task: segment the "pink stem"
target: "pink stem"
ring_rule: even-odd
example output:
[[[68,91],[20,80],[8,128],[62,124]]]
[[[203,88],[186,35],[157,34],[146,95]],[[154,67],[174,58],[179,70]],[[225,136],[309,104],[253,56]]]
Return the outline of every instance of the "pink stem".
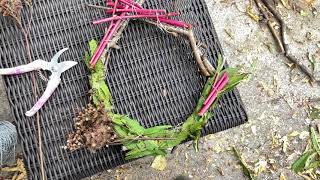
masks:
[[[112,17],[99,20],[94,21],[93,24],[98,24],[105,23],[111,21],[118,20],[129,19],[146,18],[153,18],[166,17],[171,16],[176,14],[168,14],[166,15],[137,15],[121,16],[116,16]]]
[[[131,13],[149,14],[158,13],[166,13],[166,10],[158,9],[125,9],[119,8],[121,9],[116,9],[116,13],[120,13],[124,12]],[[113,10],[108,10],[105,12],[109,14],[113,13]]]
[[[103,38],[96,51],[90,61],[91,66],[95,66],[95,65],[103,53],[104,50],[107,45],[112,37],[115,31],[117,31],[121,24],[122,20],[117,20],[116,22],[111,24],[110,27]],[[123,13],[119,16],[125,16],[126,14],[127,13]],[[129,7],[130,6],[126,6],[125,9],[128,9]]]
[[[160,22],[164,23],[178,27],[187,28],[191,28],[192,26],[191,24],[183,23],[185,22],[170,19],[164,18],[151,18],[155,20],[159,20]]]
[[[126,6],[124,6],[119,4],[117,5],[113,2],[107,2],[107,6],[115,7],[121,9],[126,9]]]
[[[227,78],[227,76],[225,72],[220,79],[219,78],[220,77],[216,77],[215,82],[212,87],[211,93],[209,95],[206,99],[204,103],[204,105],[206,105],[211,97],[214,93],[215,90],[217,90],[223,80]],[[219,80],[219,81],[217,83],[218,78]]]
[[[114,16],[117,8],[116,7],[118,3],[118,0],[115,1],[115,6],[113,7],[112,16]]]
[[[116,30],[118,30],[119,26],[121,22],[121,20],[118,20],[114,25],[105,35],[98,47],[90,62],[90,63],[93,67],[99,59],[103,53],[104,50],[106,46],[109,42],[113,35]]]
[[[132,2],[129,2],[125,0],[119,0],[120,2],[132,8],[144,9],[143,8],[143,7],[137,3],[130,1]]]
[[[152,19],[156,19],[163,23],[164,23],[178,27],[186,28],[190,28],[193,26],[190,24],[188,24],[181,21],[173,20],[166,18],[157,17]],[[133,11],[141,9],[144,9],[142,8],[134,7],[136,8],[138,8],[133,10]],[[131,5],[128,5],[132,7],[132,4],[131,4],[127,2],[126,3]],[[125,0],[119,0],[122,2]],[[119,8],[122,9],[124,8]]]
[[[222,82],[219,83],[219,85],[217,89],[214,89],[214,93],[213,94],[207,103],[207,104],[204,105],[198,114],[199,116],[203,116],[208,110],[216,99],[219,91],[221,91],[228,83],[229,79],[228,77],[224,79],[222,80],[223,79],[218,80]]]

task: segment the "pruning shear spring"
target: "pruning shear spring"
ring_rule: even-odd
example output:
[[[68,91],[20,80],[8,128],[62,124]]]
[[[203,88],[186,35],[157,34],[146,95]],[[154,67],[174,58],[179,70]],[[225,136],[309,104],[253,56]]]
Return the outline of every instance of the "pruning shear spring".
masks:
[[[24,73],[36,70],[47,70],[51,72],[47,86],[44,93],[36,103],[30,110],[25,113],[26,116],[30,117],[34,115],[44,104],[51,96],[55,90],[59,85],[61,81],[60,77],[62,73],[71,68],[77,64],[77,62],[73,61],[67,61],[59,63],[58,64],[58,59],[64,52],[68,50],[68,48],[64,48],[54,55],[50,62],[45,61],[40,59],[34,61],[28,64],[15,67],[11,68],[8,68],[0,69],[0,75],[15,75]]]

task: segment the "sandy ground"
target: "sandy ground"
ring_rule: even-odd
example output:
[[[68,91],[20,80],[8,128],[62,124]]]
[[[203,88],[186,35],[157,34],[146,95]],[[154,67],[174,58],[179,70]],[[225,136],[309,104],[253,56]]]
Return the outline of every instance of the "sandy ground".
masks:
[[[200,153],[195,152],[190,143],[180,145],[175,152],[167,157],[168,167],[163,171],[159,172],[150,167],[154,158],[146,158],[135,161],[115,169],[101,173],[86,179],[124,179],[128,180],[135,179],[173,179],[180,175],[193,179],[246,179],[237,160],[230,148],[235,147],[241,151],[249,164],[258,165],[266,164],[266,170],[259,175],[258,179],[278,179],[281,173],[290,179],[303,179],[292,172],[289,167],[304,149],[306,145],[309,124],[317,124],[317,121],[310,121],[308,117],[309,107],[308,98],[320,97],[320,89],[318,85],[311,86],[299,71],[290,69],[285,58],[277,53],[277,49],[265,25],[257,23],[244,14],[248,1],[235,0],[206,0],[218,35],[224,50],[225,56],[230,66],[243,65],[247,67],[254,66],[253,74],[250,80],[238,86],[249,116],[249,123],[217,134],[207,136],[201,139]],[[288,37],[290,44],[291,53],[298,57],[306,66],[310,66],[307,56],[308,52],[312,55],[319,53],[316,57],[315,71],[320,81],[320,15],[310,15],[305,17],[293,10],[287,10],[282,7],[280,9],[290,29]],[[1,107],[0,112],[0,119],[11,121],[8,108]],[[6,101],[5,95],[0,85],[0,102]],[[318,0],[316,7],[320,12],[320,4]]]
[[[196,153],[190,144],[180,145],[176,151],[167,157],[168,165],[165,171],[160,172],[150,168],[153,158],[146,158],[130,163],[118,168],[104,172],[87,179],[173,179],[179,175],[183,175],[192,179],[246,179],[237,160],[230,148],[235,147],[241,151],[249,163],[257,166],[266,164],[266,171],[260,173],[258,179],[278,179],[281,173],[291,179],[303,179],[290,171],[290,164],[303,152],[306,145],[309,124],[317,124],[317,121],[312,121],[308,119],[309,106],[317,105],[308,103],[309,98],[319,97],[320,89],[318,85],[310,85],[302,74],[297,70],[289,68],[287,59],[277,53],[277,49],[269,32],[264,24],[258,24],[247,16],[245,12],[248,1],[214,0],[207,0],[207,4],[218,35],[224,50],[225,56],[231,66],[241,65],[255,67],[251,79],[238,87],[248,112],[249,118],[249,123],[229,130],[202,138],[200,153]],[[300,59],[306,66],[310,67],[307,54],[315,55],[316,61],[315,68],[316,75],[320,78],[320,64],[320,15],[310,13],[307,17],[303,16],[295,11],[280,7],[279,9],[289,27],[288,38],[290,45],[291,53]],[[318,0],[316,7],[320,11],[320,4]]]

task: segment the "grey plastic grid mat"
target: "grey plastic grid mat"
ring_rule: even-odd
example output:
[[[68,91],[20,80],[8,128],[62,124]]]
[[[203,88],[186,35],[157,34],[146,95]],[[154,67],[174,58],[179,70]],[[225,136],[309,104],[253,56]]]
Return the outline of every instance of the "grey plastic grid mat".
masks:
[[[87,48],[87,42],[94,38],[100,41],[104,32],[104,25],[98,26],[92,25],[90,21],[106,16],[102,11],[85,8],[84,3],[96,4],[101,3],[94,0],[39,0],[34,2],[34,9],[33,24],[31,30],[31,40],[32,56],[34,60],[39,58],[49,60],[59,50],[65,47],[71,48],[61,57],[60,61],[70,60],[80,62],[79,64],[62,75],[62,83],[40,112],[44,152],[46,179],[78,179],[89,176],[100,171],[115,167],[126,162],[119,146],[101,149],[94,154],[84,149],[74,152],[70,152],[62,148],[66,143],[67,134],[73,130],[73,119],[79,110],[89,102],[89,94],[88,72],[84,63],[84,52]],[[148,127],[161,124],[168,124],[177,125],[183,122],[192,111],[198,99],[205,80],[201,77],[191,53],[189,45],[185,40],[168,35],[158,28],[136,21],[132,21],[119,42],[121,49],[112,51],[111,58],[108,68],[107,80],[113,95],[115,108],[119,113],[128,114],[137,119],[143,124]],[[11,108],[14,115],[22,145],[29,179],[40,179],[36,124],[35,117],[28,118],[23,114],[35,104],[31,73],[21,75],[5,77],[5,85]],[[194,25],[197,38],[202,42],[208,45],[210,61],[215,64],[218,53],[222,53],[219,43],[204,0],[176,0],[146,0],[145,7],[162,8],[181,12],[179,18]],[[0,17],[0,52],[1,68],[14,66],[28,63],[22,33],[11,19]],[[218,106],[214,111],[214,117],[203,131],[203,135],[220,131],[245,123],[247,118],[243,105],[236,89],[223,97]],[[38,87],[42,93],[47,84],[36,75]],[[23,10],[23,17],[27,17],[28,10]]]

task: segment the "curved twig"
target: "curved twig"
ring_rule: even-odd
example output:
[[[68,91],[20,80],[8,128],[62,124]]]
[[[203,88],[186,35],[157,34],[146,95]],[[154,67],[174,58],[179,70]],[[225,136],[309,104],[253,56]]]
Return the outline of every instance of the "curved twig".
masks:
[[[289,46],[286,40],[286,31],[287,27],[284,21],[276,10],[269,4],[267,0],[255,0],[256,3],[260,12],[261,12],[268,23],[268,27],[274,38],[281,50],[281,54],[283,54],[290,62],[295,64],[299,69],[302,73],[303,73],[312,81],[316,81],[313,74],[307,67],[297,60],[293,55],[289,54]],[[270,22],[269,15],[268,17],[268,12],[272,14],[273,16],[278,22],[280,26],[280,30],[281,38],[278,36]]]

